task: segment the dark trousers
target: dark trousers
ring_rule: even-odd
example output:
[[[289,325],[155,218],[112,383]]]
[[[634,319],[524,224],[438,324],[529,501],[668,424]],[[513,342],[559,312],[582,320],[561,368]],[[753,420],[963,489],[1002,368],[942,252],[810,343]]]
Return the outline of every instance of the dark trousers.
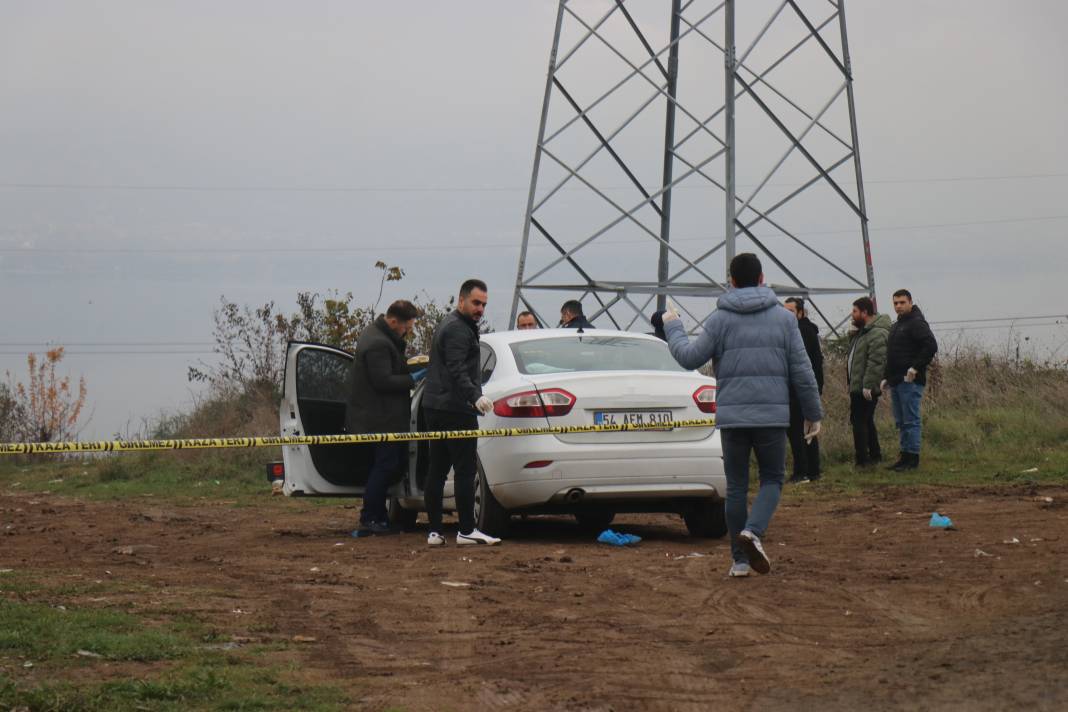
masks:
[[[373,462],[366,483],[360,519],[361,525],[387,521],[386,497],[390,482],[407,454],[408,443],[386,442],[373,444]]]
[[[879,461],[882,457],[874,417],[879,395],[873,391],[873,397],[871,401],[866,400],[861,394],[850,393],[850,420],[852,427],[856,464],[863,465]]]
[[[475,528],[474,517],[474,481],[477,474],[477,437],[445,440],[432,440],[429,444],[429,466],[424,491],[424,496],[429,522],[430,531],[441,533],[444,483],[451,467],[454,474],[454,493],[460,533],[468,534]],[[427,429],[435,431],[478,429],[477,415],[423,408]]]
[[[807,477],[814,478],[819,477],[821,473],[819,443],[818,438],[812,438],[811,442],[806,443],[804,437],[803,416],[798,401],[791,397],[790,406],[790,424],[788,430],[788,434],[793,460],[793,477],[798,479]]]

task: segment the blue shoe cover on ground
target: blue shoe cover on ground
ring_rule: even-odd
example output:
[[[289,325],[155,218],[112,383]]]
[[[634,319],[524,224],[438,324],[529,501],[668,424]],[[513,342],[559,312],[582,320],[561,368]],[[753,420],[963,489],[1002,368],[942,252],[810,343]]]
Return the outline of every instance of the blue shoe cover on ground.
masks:
[[[938,512],[933,512],[929,524],[930,527],[941,528],[950,528],[954,526],[950,518],[939,514]]]
[[[636,544],[641,541],[641,537],[630,534],[618,533],[610,529],[605,529],[597,538],[598,542],[616,546],[624,546]]]

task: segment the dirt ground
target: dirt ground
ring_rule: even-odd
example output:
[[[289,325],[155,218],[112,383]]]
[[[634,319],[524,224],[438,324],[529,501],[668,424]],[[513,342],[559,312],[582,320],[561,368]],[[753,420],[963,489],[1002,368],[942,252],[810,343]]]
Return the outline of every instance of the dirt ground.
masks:
[[[940,710],[1068,709],[1068,487],[887,490],[861,497],[787,494],[764,543],[774,564],[771,575],[730,580],[727,540],[690,540],[677,516],[622,515],[612,527],[645,537],[638,547],[619,549],[596,543],[565,517],[518,520],[509,539],[499,548],[426,548],[424,527],[413,533],[357,540],[346,536],[358,513],[349,501],[319,507],[295,499],[242,508],[221,501],[181,507],[152,502],[93,503],[40,495],[0,495],[0,567],[20,571],[51,588],[78,582],[107,581],[113,589],[67,604],[118,607],[151,618],[161,610],[187,610],[240,645],[286,640],[271,662],[298,664],[307,681],[345,688],[357,710],[784,710],[931,709]],[[950,516],[959,529],[947,532],[927,526],[933,509]],[[138,666],[110,663],[102,676],[138,675]],[[43,673],[8,669],[12,677]]]

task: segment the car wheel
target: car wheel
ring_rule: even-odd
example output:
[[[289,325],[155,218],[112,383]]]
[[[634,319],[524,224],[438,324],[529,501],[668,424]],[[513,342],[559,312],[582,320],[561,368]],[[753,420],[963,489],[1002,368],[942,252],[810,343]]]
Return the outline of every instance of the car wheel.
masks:
[[[409,531],[415,528],[416,523],[418,516],[418,510],[404,508],[397,497],[389,497],[387,500],[387,510],[389,522],[392,527],[405,531]]]
[[[684,511],[683,516],[689,534],[694,537],[709,538],[723,538],[727,533],[727,526],[725,512],[725,500],[704,500]]]
[[[574,516],[580,528],[590,531],[600,532],[607,528],[612,522],[615,516],[615,512],[609,511],[595,511],[576,512]]]
[[[506,535],[510,518],[508,513],[495,498],[489,488],[485,472],[480,461],[478,461],[478,470],[475,482],[474,503],[476,527],[485,533],[498,537]]]

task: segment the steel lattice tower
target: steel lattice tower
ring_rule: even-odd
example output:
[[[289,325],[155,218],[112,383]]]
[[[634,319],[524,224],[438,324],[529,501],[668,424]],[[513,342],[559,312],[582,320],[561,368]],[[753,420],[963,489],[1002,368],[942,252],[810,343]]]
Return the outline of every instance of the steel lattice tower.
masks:
[[[875,294],[846,28],[845,0],[664,0],[580,2],[559,1],[522,236],[511,323],[521,308],[533,311],[542,324],[555,324],[561,302],[579,297],[596,324],[626,329],[645,325],[669,294],[696,326],[714,307],[714,298],[725,290],[725,267],[737,252],[755,251],[764,263],[766,280],[780,296],[805,296],[832,332],[840,326],[841,295]]]

